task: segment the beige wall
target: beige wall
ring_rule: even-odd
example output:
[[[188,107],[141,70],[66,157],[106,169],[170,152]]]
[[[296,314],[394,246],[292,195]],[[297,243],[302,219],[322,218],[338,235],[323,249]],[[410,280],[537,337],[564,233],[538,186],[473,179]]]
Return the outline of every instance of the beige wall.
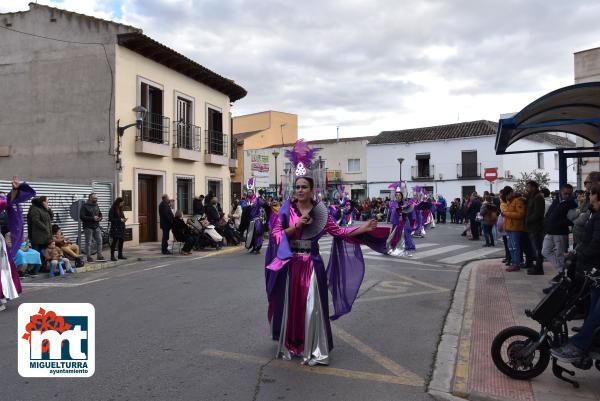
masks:
[[[172,147],[173,135],[173,122],[175,118],[175,93],[177,92],[193,98],[193,124],[201,127],[201,153],[204,154],[207,111],[209,105],[221,111],[223,116],[223,133],[230,133],[230,102],[228,96],[210,88],[192,79],[120,46],[116,46],[115,91],[115,120],[121,119],[121,126],[135,122],[135,113],[130,110],[140,103],[139,80],[143,78],[161,85],[163,89],[163,115],[170,118],[170,142]],[[206,164],[202,161],[187,161],[175,159],[171,156],[161,157],[135,153],[137,128],[133,127],[125,132],[122,143],[122,153],[123,167],[121,175],[117,179],[122,190],[132,190],[133,211],[127,213],[128,225],[134,228],[134,241],[138,240],[137,231],[138,227],[137,208],[137,174],[150,174],[159,176],[159,188],[157,194],[159,198],[165,192],[175,199],[176,193],[176,175],[194,177],[194,195],[207,193],[208,178],[222,181],[222,205],[225,212],[229,212],[230,202],[230,174],[228,166]],[[227,147],[229,153],[230,142]]]
[[[600,48],[596,48],[574,53],[574,63],[575,83],[583,83],[587,82],[600,81]],[[581,167],[581,181],[583,181],[588,174],[593,171],[600,171],[600,158],[585,158]],[[594,145],[592,143],[581,138],[577,137],[576,142],[578,147],[590,147]]]
[[[234,135],[249,133],[254,133],[243,139],[244,143],[244,150],[255,149],[260,149],[271,146],[282,144],[282,136],[283,138],[283,143],[294,143],[298,138],[298,120],[297,115],[293,114],[274,111],[267,111],[248,115],[234,117],[233,122],[233,129]]]

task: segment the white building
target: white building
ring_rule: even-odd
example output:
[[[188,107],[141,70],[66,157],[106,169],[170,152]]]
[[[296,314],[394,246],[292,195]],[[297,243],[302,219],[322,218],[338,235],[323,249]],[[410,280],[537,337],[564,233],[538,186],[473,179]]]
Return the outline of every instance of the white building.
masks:
[[[387,196],[390,192],[388,185],[401,179],[407,181],[409,188],[418,185],[428,188],[430,192],[443,195],[448,199],[457,197],[476,191],[480,193],[490,189],[490,183],[483,179],[485,168],[497,168],[498,178],[491,186],[491,192],[497,192],[506,185],[511,185],[521,176],[521,172],[531,172],[537,169],[547,171],[550,175],[550,190],[558,189],[558,154],[554,152],[496,155],[494,148],[497,130],[497,122],[481,120],[469,122],[396,131],[384,131],[370,141],[367,147],[367,184],[369,197]],[[511,151],[554,148],[574,146],[574,142],[562,136],[546,134],[538,134],[518,141],[507,150]],[[568,183],[576,184],[576,169],[574,165],[568,168]],[[401,164],[398,159],[403,159]]]
[[[328,182],[328,192],[330,196],[335,192],[338,185],[345,185],[345,191],[351,195],[352,199],[359,200],[364,199],[367,195],[367,143],[376,136],[317,140],[308,142],[311,147],[321,148],[318,154],[323,167],[327,170]],[[284,151],[290,149],[294,144],[287,144],[283,146],[279,145],[260,149],[244,150],[244,183],[251,176],[256,177],[258,188],[269,188],[271,193],[275,193],[275,183],[280,183],[282,178],[291,165],[284,155]],[[277,167],[275,167],[275,154],[277,154]]]

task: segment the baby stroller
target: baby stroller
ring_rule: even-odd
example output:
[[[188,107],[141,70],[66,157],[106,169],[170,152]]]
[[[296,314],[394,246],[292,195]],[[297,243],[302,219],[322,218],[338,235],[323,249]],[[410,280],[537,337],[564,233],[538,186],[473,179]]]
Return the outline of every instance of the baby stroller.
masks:
[[[195,249],[197,250],[202,249],[208,246],[211,247],[215,247],[216,249],[220,249],[223,237],[215,230],[214,226],[210,225],[204,216],[205,215],[198,215],[187,220],[187,224],[191,227],[193,231],[199,235],[199,239],[196,244]]]
[[[239,245],[242,239],[240,234],[236,228],[233,219],[229,219],[227,223],[223,226],[221,228],[222,233],[226,240],[229,245],[235,245],[235,246]]]

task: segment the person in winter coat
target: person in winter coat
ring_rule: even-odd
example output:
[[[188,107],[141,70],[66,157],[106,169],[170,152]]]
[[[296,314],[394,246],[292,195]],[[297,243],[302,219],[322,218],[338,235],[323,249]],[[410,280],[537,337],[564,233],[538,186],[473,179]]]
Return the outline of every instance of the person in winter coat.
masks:
[[[480,212],[482,204],[476,192],[474,192],[471,197],[470,203],[467,210],[467,216],[469,220],[470,227],[472,236],[471,240],[479,240],[480,230],[480,223],[477,219],[477,214]]]
[[[90,251],[91,241],[93,235],[96,243],[96,249],[97,261],[102,261],[106,260],[102,254],[102,233],[100,229],[100,221],[104,218],[97,203],[97,196],[95,193],[91,193],[88,197],[88,201],[82,205],[80,212],[80,216],[83,226],[85,238],[85,252],[88,262],[93,262]]]
[[[48,204],[48,198],[45,196],[41,196],[32,200],[32,204],[29,210],[27,217],[28,230],[29,238],[33,248],[42,254],[48,241],[52,239],[52,227],[53,213]]]
[[[116,262],[115,252],[118,248],[118,259],[127,259],[123,254],[123,246],[125,234],[125,223],[127,219],[124,215],[123,209],[124,201],[122,197],[117,197],[113,203],[109,211],[110,235],[112,239],[111,246],[111,260]]]
[[[573,224],[568,218],[569,212],[577,207],[577,205],[573,198],[573,187],[567,183],[563,188],[560,195],[556,197],[547,212],[544,222],[544,227],[546,234],[544,238],[542,253],[545,258],[549,261],[558,272],[562,272],[565,266],[565,250],[568,244],[569,227]]]
[[[545,203],[543,194],[540,192],[538,183],[534,181],[527,181],[527,193],[525,223],[524,227],[529,239],[531,249],[536,261],[535,266],[530,267],[527,272],[528,275],[544,275],[542,250],[544,239],[544,225]]]
[[[168,194],[163,194],[161,203],[159,205],[159,209],[160,227],[162,230],[161,253],[167,255],[173,253],[168,250],[168,244],[170,233],[171,228],[172,230],[174,219],[174,215],[170,205],[170,200]]]
[[[504,218],[504,227],[507,234],[509,246],[509,250],[511,254],[511,265],[506,269],[508,272],[512,272],[520,270],[521,250],[520,240],[524,230],[525,208],[524,200],[519,194],[515,193],[511,186],[506,186],[503,190],[505,196],[506,196],[508,204],[505,211],[503,212]]]
[[[480,214],[483,218],[482,222],[483,230],[484,237],[486,242],[484,247],[491,247],[495,246],[493,232],[493,228],[497,221],[498,215],[498,210],[492,201],[491,197],[492,196],[488,195],[484,197],[484,201],[480,210]]]
[[[577,208],[575,215],[572,220],[573,222],[573,237],[574,247],[580,242],[584,234],[586,222],[591,214],[590,208],[590,189],[594,183],[600,182],[600,172],[594,172],[590,173],[584,180],[585,194],[585,199],[582,205]]]

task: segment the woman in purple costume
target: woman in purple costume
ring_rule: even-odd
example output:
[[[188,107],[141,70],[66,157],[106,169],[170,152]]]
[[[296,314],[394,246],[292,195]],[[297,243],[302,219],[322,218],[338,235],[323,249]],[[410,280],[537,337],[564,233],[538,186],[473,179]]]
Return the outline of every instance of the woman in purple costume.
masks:
[[[295,199],[283,203],[272,231],[265,263],[266,287],[269,306],[268,315],[273,339],[278,341],[276,356],[288,360],[295,356],[302,357],[302,363],[312,366],[319,364],[328,365],[333,344],[330,320],[334,320],[350,311],[363,279],[365,266],[359,244],[365,244],[384,254],[388,228],[378,228],[375,219],[361,227],[340,228],[330,216],[325,205],[313,198],[314,176],[310,170],[311,162],[316,152],[300,140],[286,155],[296,167],[294,175]],[[326,269],[319,251],[318,240],[327,233],[334,236],[329,263]],[[333,316],[329,316],[328,288],[331,293],[334,310]]]
[[[250,223],[247,232],[246,240],[245,244],[246,248],[250,250],[250,253],[254,253],[259,254],[262,247],[263,239],[265,214],[264,207],[264,202],[262,198],[257,197],[254,191],[254,179],[253,177],[248,180],[247,206],[250,207]]]
[[[6,308],[7,300],[15,299],[22,291],[17,269],[13,259],[18,251],[22,242],[23,236],[23,225],[22,212],[20,204],[35,196],[35,192],[27,183],[20,183],[18,177],[13,177],[12,185],[12,189],[7,196],[0,195],[0,211],[5,209],[7,210],[9,230],[11,234],[12,244],[10,248],[7,247],[4,237],[0,234],[0,312]]]
[[[396,199],[390,202],[390,210],[391,212],[390,221],[392,225],[391,231],[386,244],[388,250],[388,254],[392,256],[411,256],[410,252],[416,249],[411,234],[412,230],[408,215],[413,213],[413,208],[411,203],[404,200],[404,196],[401,183],[390,184],[389,188],[395,188]]]

